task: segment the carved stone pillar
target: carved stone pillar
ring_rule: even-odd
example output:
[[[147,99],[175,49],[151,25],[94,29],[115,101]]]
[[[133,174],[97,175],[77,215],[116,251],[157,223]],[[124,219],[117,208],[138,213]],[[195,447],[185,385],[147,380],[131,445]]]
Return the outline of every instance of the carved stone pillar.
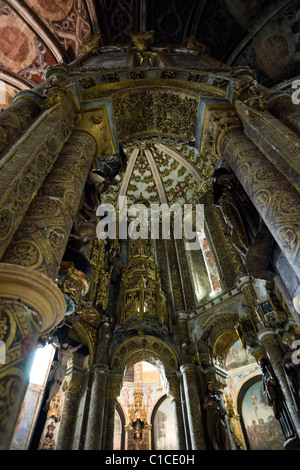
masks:
[[[3,257],[4,262],[19,264],[40,272],[48,276],[54,280],[58,272],[82,194],[92,161],[95,155],[96,147],[94,140],[90,135],[80,130],[74,130],[69,139],[64,145],[50,173],[45,180],[42,187],[32,202],[28,210]]]
[[[91,396],[90,400],[88,421],[84,449],[87,450],[101,450],[101,444],[103,436],[105,417],[105,409],[110,373],[108,367],[102,366],[98,366],[94,368],[92,385],[91,390]]]
[[[57,440],[56,446],[56,450],[70,450],[74,449],[73,445],[75,438],[75,433],[77,418],[78,418],[77,414],[81,398],[87,387],[87,374],[81,371],[74,368],[75,353],[73,359],[73,370],[67,374],[62,384],[61,389],[63,393],[63,406]]]
[[[30,196],[31,203],[2,258],[1,270],[3,281],[0,291],[0,298],[7,329],[12,337],[16,337],[18,348],[14,346],[12,354],[9,353],[7,365],[1,372],[1,379],[5,396],[3,412],[6,417],[3,421],[5,424],[1,432],[0,440],[2,448],[6,448],[11,438],[22,403],[28,382],[27,377],[30,363],[27,355],[22,356],[22,351],[26,351],[35,346],[40,335],[49,331],[61,321],[66,311],[66,306],[63,295],[53,281],[57,275],[84,187],[94,156],[101,151],[97,142],[103,136],[101,113],[82,113],[76,120],[76,129],[64,145],[51,170],[34,199]],[[25,319],[28,311],[29,319],[40,316],[48,320],[34,328],[28,325],[27,329],[30,333],[27,338],[20,331],[21,323],[20,311],[24,311]],[[34,294],[35,290],[40,293],[40,301],[36,303]],[[55,114],[60,110],[59,106],[52,110]],[[7,306],[7,299],[15,301]],[[17,381],[8,379],[17,375]],[[26,295],[27,290],[32,291],[32,295]],[[53,151],[57,151],[57,145],[53,145]],[[56,142],[53,138],[48,136],[51,142]],[[8,342],[4,332],[4,343]],[[40,141],[37,133],[36,140]],[[20,368],[21,372],[14,371]],[[56,131],[54,125],[52,132]]]
[[[293,185],[299,189],[300,187],[300,164],[299,160],[300,144],[300,137],[267,110],[261,111],[257,109],[253,108],[242,102],[236,101],[235,106],[237,113],[243,124],[245,134],[250,138],[253,142],[264,154],[267,158],[284,176]]]
[[[66,98],[54,107],[43,112],[35,121],[29,130],[22,136],[17,145],[12,146],[1,159],[0,168],[0,250],[0,257],[2,256],[30,205],[35,195],[40,188],[45,178],[51,169],[64,143],[70,134],[73,127],[74,113],[72,102]],[[0,120],[3,118],[1,112]]]
[[[10,264],[0,263],[0,339],[5,345],[5,363],[0,365],[0,388],[1,392],[0,409],[0,450],[8,449],[12,439],[29,381],[29,374],[36,345],[40,335],[49,331],[62,320],[66,309],[64,297],[54,282],[47,277],[24,267]]]
[[[172,378],[168,377],[169,388],[169,392],[171,400],[174,406],[175,423],[175,427],[177,440],[177,450],[185,450],[186,448],[184,430],[184,424],[183,419],[182,406],[180,392],[180,386],[179,382],[177,378]]]
[[[106,403],[109,387],[110,373],[108,361],[109,361],[109,350],[112,330],[112,326],[109,322],[105,321],[101,327],[95,359],[95,364],[93,368],[93,377],[92,381],[90,403],[88,413],[88,418],[85,443],[85,450],[100,450],[102,447],[105,440],[105,427]]]
[[[0,113],[0,127],[1,131],[0,146],[0,155],[21,136],[25,131],[32,124],[34,120],[41,111],[41,103],[31,97],[27,98],[23,96],[18,99],[6,109]]]
[[[271,113],[281,121],[288,127],[297,134],[300,135],[300,108],[299,104],[294,104],[290,95],[285,94],[274,99],[270,100],[269,109]]]
[[[187,417],[191,439],[192,450],[205,450],[206,448],[203,425],[201,407],[199,397],[199,392],[197,382],[197,378],[194,364],[185,364],[180,367],[183,379],[184,391],[186,401]]]
[[[284,176],[265,156],[251,140],[245,135],[243,130],[237,122],[231,127],[224,122],[219,136],[217,145],[219,154],[223,156],[231,167],[239,180],[279,246],[298,279],[300,280],[300,266],[299,262],[300,252],[300,195],[297,190]]]
[[[109,389],[108,394],[106,406],[106,422],[105,439],[103,447],[104,450],[113,450],[114,432],[115,410],[117,401],[117,397],[120,395],[120,391],[122,386],[122,378],[117,377],[115,378],[111,378],[109,385]]]

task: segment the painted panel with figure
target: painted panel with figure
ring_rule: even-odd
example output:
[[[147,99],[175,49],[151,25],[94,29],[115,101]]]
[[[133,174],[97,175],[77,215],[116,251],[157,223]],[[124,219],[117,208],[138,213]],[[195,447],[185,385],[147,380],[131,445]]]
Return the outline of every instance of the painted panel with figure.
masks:
[[[242,408],[242,415],[251,451],[252,450],[282,450],[285,440],[279,424],[275,418],[272,408],[266,404],[266,400],[263,394],[262,386],[262,382],[260,381],[250,387],[247,391],[243,399]]]

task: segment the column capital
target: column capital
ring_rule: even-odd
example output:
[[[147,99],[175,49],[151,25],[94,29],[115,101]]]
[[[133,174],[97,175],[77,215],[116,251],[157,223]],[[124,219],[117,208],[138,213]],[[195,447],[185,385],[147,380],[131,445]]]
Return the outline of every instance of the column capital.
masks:
[[[201,142],[201,146],[200,153],[212,157],[218,158],[223,158],[220,146],[224,137],[229,130],[237,128],[242,130],[242,124],[234,107],[230,103],[222,104],[218,107],[214,106],[206,105],[207,118],[206,123],[203,129],[203,136]]]
[[[75,117],[75,129],[80,130],[84,132],[89,134],[93,139],[97,147],[96,153],[95,157],[106,156],[110,156],[117,152],[114,145],[110,127],[107,113],[105,105],[103,105],[92,111],[78,112]]]
[[[39,334],[43,334],[49,331],[62,321],[66,311],[66,305],[64,297],[57,285],[48,277],[38,272],[19,265],[4,263],[0,263],[0,298],[8,298],[20,301],[40,314],[42,321],[38,326],[39,330]]]

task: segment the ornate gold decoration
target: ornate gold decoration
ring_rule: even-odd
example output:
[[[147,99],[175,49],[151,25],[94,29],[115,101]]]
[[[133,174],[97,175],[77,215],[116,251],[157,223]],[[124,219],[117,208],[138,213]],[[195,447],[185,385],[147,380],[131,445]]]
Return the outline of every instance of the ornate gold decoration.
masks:
[[[89,285],[87,276],[82,272],[76,269],[75,268],[73,262],[63,261],[61,264],[60,269],[58,274],[59,276],[56,281],[60,287],[62,291],[73,299],[76,304],[78,304],[86,294],[88,290]]]
[[[247,75],[238,78],[235,82],[233,87],[235,91],[233,97],[233,101],[239,100],[244,102],[251,108],[263,111],[269,108],[269,104],[267,100],[271,93],[267,89],[263,87],[254,79],[253,75]]]
[[[94,305],[99,306],[104,310],[105,310],[107,306],[110,282],[112,271],[112,266],[110,266],[105,252],[106,240],[100,240],[97,236],[96,238],[92,239],[89,246],[88,257],[93,267],[92,275],[90,281],[90,286],[89,291],[87,295],[88,300],[92,302]]]
[[[138,317],[139,321],[143,321],[145,317],[150,316],[158,319],[159,324],[164,324],[169,326],[170,322],[168,316],[168,312],[166,303],[166,299],[161,288],[161,283],[159,275],[159,268],[155,264],[150,255],[149,250],[146,244],[146,240],[140,238],[134,241],[129,261],[123,272],[122,279],[122,288],[123,292],[122,301],[122,305],[121,324],[123,324],[129,319],[133,317]]]
[[[197,118],[198,102],[198,98],[191,96],[187,93],[178,91],[156,89],[132,90],[126,93],[113,96],[112,101],[116,126],[120,142],[131,140],[136,137],[151,137],[154,135],[166,137],[173,137],[183,139],[191,139],[195,135]]]
[[[134,394],[134,402],[133,404],[129,404],[128,414],[129,424],[134,425],[138,421],[140,421],[143,425],[148,424],[147,421],[147,413],[144,402],[143,401],[143,394],[141,384],[137,384],[134,391],[133,396]]]
[[[110,362],[114,375],[118,376],[122,376],[126,367],[128,367],[133,364],[144,360],[156,366],[160,371],[162,363],[163,365],[164,372],[167,377],[175,375],[178,368],[178,360],[173,349],[165,342],[156,337],[148,335],[144,335],[142,336],[135,336],[124,341],[114,350]]]
[[[82,113],[82,112],[76,114],[75,119],[75,128],[84,132],[90,135],[94,140],[97,147],[96,157],[101,157],[110,156],[115,153],[115,149],[112,136],[107,113],[105,106],[100,106],[95,110]]]
[[[91,50],[94,50],[98,48],[103,46],[104,44],[102,36],[100,32],[99,32],[95,34],[83,41],[81,44],[84,50],[87,52]]]
[[[0,164],[0,190],[1,194],[0,203],[1,207],[0,216],[1,225],[0,234],[0,256],[3,254],[9,243],[20,222],[28,208],[34,196],[39,189],[45,177],[51,169],[65,141],[70,134],[73,127],[74,112],[70,103],[66,102],[57,105],[53,110],[45,112],[37,120],[33,131],[25,135],[16,146],[12,147]]]
[[[204,53],[208,53],[208,49],[207,46],[202,43],[192,36],[191,36],[187,38],[186,43],[186,48],[190,50],[191,50],[194,55],[199,55]]]
[[[95,154],[95,145],[93,139],[86,133],[77,130],[72,133],[72,138],[66,142],[50,173],[45,180],[43,186],[34,199],[4,256],[2,260],[6,262],[22,265],[38,271],[49,276],[52,280],[56,278],[70,233],[74,217],[78,209],[84,185]]]
[[[46,81],[45,86],[43,91],[43,95],[45,99],[44,105],[46,109],[49,109],[53,107],[65,99],[67,95],[67,91],[64,84],[60,82],[60,81],[56,75],[53,75]]]
[[[132,35],[132,40],[135,47],[141,52],[150,50],[154,42],[154,32],[152,29],[151,31]]]
[[[63,296],[57,285],[46,276],[30,269],[20,266],[12,264],[0,263],[0,298],[7,298],[22,302],[36,312],[37,318],[33,319],[36,323],[37,329],[41,335],[49,331],[63,319],[66,309],[65,301]]]

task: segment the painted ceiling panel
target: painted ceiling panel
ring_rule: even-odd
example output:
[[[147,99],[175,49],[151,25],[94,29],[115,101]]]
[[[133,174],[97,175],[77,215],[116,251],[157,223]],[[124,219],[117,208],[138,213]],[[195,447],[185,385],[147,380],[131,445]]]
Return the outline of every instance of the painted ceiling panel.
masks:
[[[154,45],[167,45],[171,53],[180,45],[185,45],[188,38],[192,36],[206,47],[212,57],[230,65],[248,65],[255,71],[260,82],[265,85],[271,87],[299,74],[300,47],[299,36],[300,0],[279,0],[275,3],[270,0],[192,0],[188,2],[181,0],[6,0],[0,0],[0,66],[2,73],[1,80],[19,90],[26,84],[30,89],[43,80],[44,73],[48,66],[59,62],[70,63],[84,52],[82,42],[100,31],[105,46],[129,46],[132,42],[132,33],[154,30]]]

